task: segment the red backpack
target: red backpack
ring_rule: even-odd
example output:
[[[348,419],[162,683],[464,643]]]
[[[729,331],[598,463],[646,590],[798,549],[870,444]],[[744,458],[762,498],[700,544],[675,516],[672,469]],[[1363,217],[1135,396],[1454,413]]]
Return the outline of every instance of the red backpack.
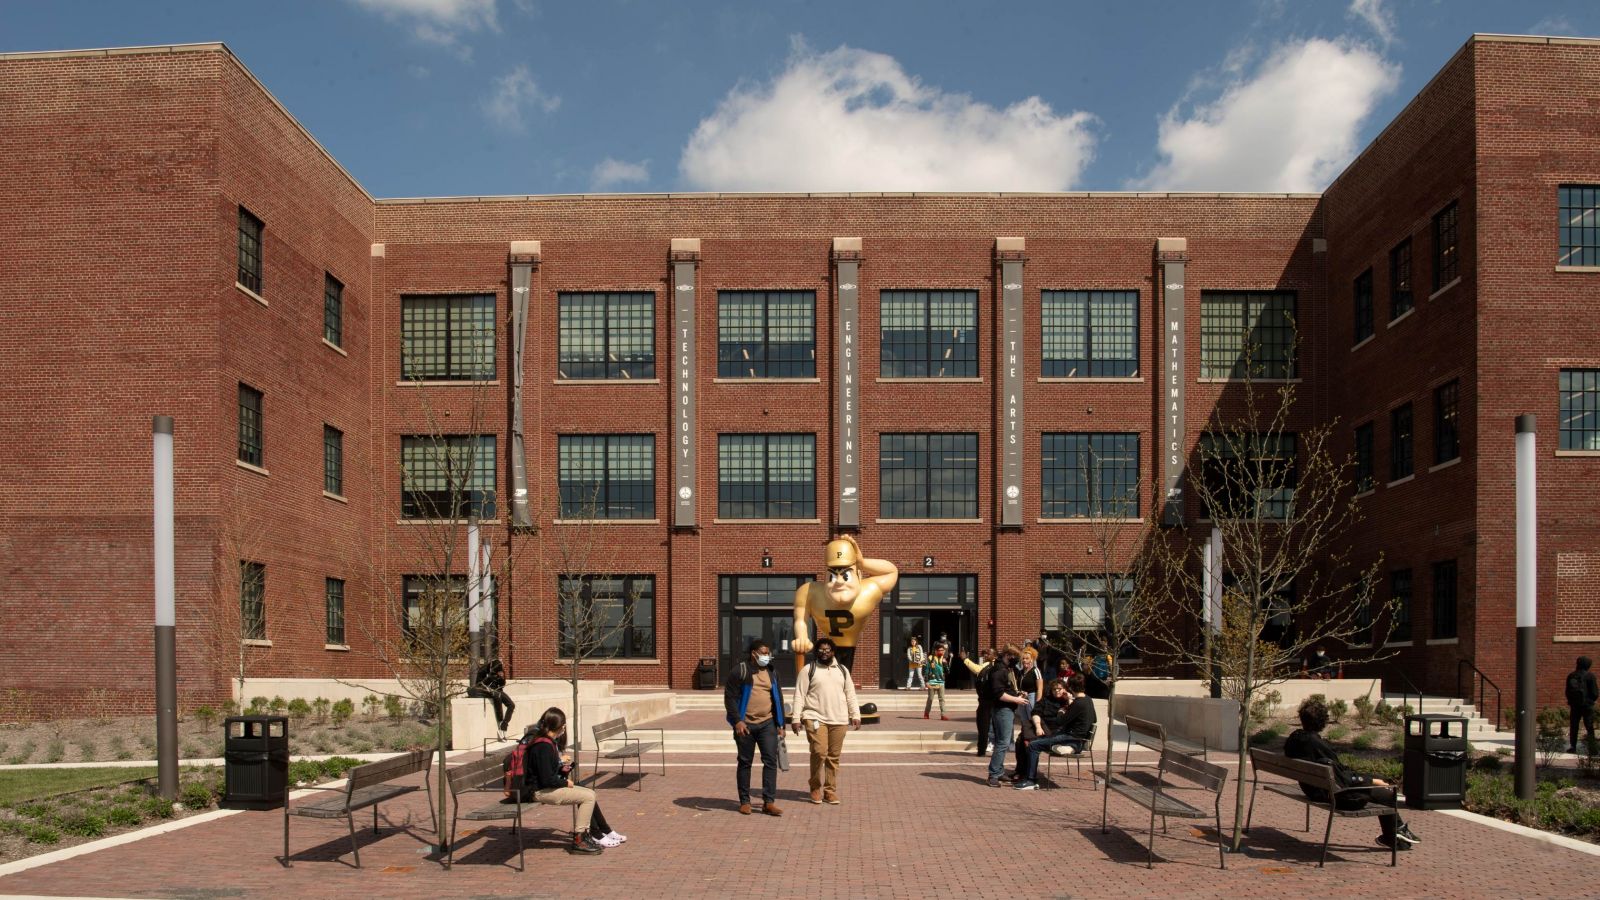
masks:
[[[504,762],[504,792],[507,799],[512,798],[517,786],[521,786],[521,799],[525,802],[532,801],[534,788],[528,785],[526,779],[529,754],[528,749],[532,744],[544,742],[555,748],[554,742],[548,737],[540,736],[529,742],[518,741]]]

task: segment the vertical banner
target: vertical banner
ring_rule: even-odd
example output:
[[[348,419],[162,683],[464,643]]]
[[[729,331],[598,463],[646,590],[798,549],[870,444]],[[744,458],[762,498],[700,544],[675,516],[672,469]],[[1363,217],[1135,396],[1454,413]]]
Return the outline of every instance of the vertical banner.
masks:
[[[527,331],[530,303],[532,263],[515,260],[511,266],[512,278],[512,292],[511,299],[512,327],[510,336],[513,346],[511,375],[512,393],[510,433],[511,443],[510,451],[512,483],[511,524],[512,529],[532,528],[533,523],[530,509],[523,421],[523,385]]]
[[[835,259],[838,300],[835,344],[836,374],[835,448],[838,498],[837,526],[842,527],[860,527],[859,482],[859,410],[857,333],[859,320],[859,304],[858,285],[859,259]]]
[[[697,518],[696,481],[695,398],[695,345],[696,281],[697,261],[673,261],[674,301],[673,361],[675,374],[673,448],[675,500],[673,527],[695,527]]]
[[[1165,526],[1178,526],[1183,523],[1184,509],[1185,398],[1184,363],[1185,262],[1178,260],[1161,260],[1165,302],[1164,328],[1162,333],[1163,377],[1160,395],[1163,409],[1163,476],[1164,498],[1161,521]]]
[[[1023,413],[1023,261],[1018,259],[1001,261],[1002,289],[1002,358],[1003,421],[1001,431],[1001,525],[1019,527],[1023,524],[1022,511],[1023,446],[1024,442]]]

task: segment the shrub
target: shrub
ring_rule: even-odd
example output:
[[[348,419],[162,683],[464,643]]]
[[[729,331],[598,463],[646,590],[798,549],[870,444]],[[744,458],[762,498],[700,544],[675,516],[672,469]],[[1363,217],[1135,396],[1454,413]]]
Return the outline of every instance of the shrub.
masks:
[[[269,702],[268,706],[271,712],[276,715],[282,715],[287,706],[287,701],[281,696],[274,696]]]
[[[215,797],[212,785],[209,781],[193,781],[183,785],[179,793],[178,799],[187,809],[196,810],[209,808],[212,804]]]
[[[69,834],[82,837],[91,838],[102,836],[108,824],[106,818],[97,814],[85,812],[78,812],[71,815],[63,817],[61,821],[61,829]]]
[[[297,697],[287,702],[286,710],[289,717],[297,722],[305,719],[311,712],[311,706],[305,699]]]
[[[1253,699],[1250,705],[1250,718],[1253,723],[1263,723],[1273,716],[1282,700],[1282,696],[1280,692],[1274,689]]]
[[[1364,751],[1374,749],[1376,742],[1374,735],[1370,732],[1363,732],[1355,737],[1352,742],[1352,746],[1358,750]]]
[[[293,784],[308,784],[316,782],[320,778],[321,770],[316,760],[292,760],[288,768],[288,780]]]
[[[1487,772],[1497,772],[1501,770],[1503,765],[1500,757],[1496,756],[1482,756],[1473,761],[1472,766],[1474,769]]]
[[[209,705],[202,705],[197,707],[193,710],[193,714],[199,724],[201,731],[210,731],[214,725],[217,719],[217,711]]]
[[[269,707],[270,701],[267,697],[261,696],[251,698],[247,714],[254,715],[264,714]]]
[[[222,707],[222,713],[227,716],[233,716],[238,714],[240,708],[238,702],[232,699],[228,699],[223,702]]]
[[[24,803],[15,808],[16,813],[27,818],[43,821],[53,818],[54,810],[51,805],[43,803]]]
[[[63,740],[57,738],[50,741],[47,747],[45,759],[45,763],[57,763],[62,761],[65,756],[66,746]]]
[[[1501,746],[1496,748],[1495,751],[1496,756],[1503,758],[1511,757],[1514,752],[1513,748]]]
[[[13,765],[18,765],[26,763],[31,759],[36,750],[36,743],[31,740],[25,740],[17,749],[16,753],[6,759],[7,763]]]
[[[166,820],[173,817],[175,813],[172,807],[172,802],[164,799],[159,796],[149,796],[142,801],[142,811],[146,817]]]
[[[142,819],[137,809],[125,805],[112,806],[107,817],[111,825],[126,827],[139,825]]]
[[[323,697],[317,697],[312,701],[312,705],[317,722],[322,722],[326,721],[330,706],[330,701]]]
[[[77,741],[80,759],[81,761],[93,761],[99,759],[99,749],[96,741],[88,739]]]
[[[1326,736],[1329,741],[1341,741],[1349,735],[1349,729],[1342,725],[1337,725],[1328,729]]]
[[[379,710],[382,705],[382,701],[375,695],[370,694],[363,698],[362,704],[365,717],[369,720],[373,720],[377,717]]]
[[[50,845],[58,843],[60,839],[60,834],[56,829],[41,823],[30,823],[24,825],[22,831],[25,838],[32,843]]]
[[[1350,770],[1393,783],[1399,783],[1402,773],[1402,765],[1399,760],[1392,758],[1381,758],[1361,757],[1350,754],[1340,754],[1340,762]]]
[[[342,776],[350,769],[363,764],[361,760],[342,756],[336,756],[322,761],[321,765],[324,773],[330,777],[336,778]]]
[[[386,714],[391,721],[398,722],[405,718],[405,711],[403,702],[399,697],[391,695],[385,697],[383,701],[384,710]]]
[[[352,716],[355,710],[354,702],[347,697],[336,702],[332,706],[331,711],[335,727],[342,727],[347,720]]]
[[[1332,701],[1328,704],[1328,710],[1330,717],[1335,723],[1339,723],[1348,712],[1349,706],[1345,699],[1340,698]]]
[[[1374,710],[1373,701],[1367,696],[1363,695],[1355,699],[1353,703],[1358,719],[1358,724],[1366,724],[1372,717]]]
[[[1257,731],[1250,736],[1249,743],[1254,746],[1263,746],[1272,743],[1282,736],[1283,726],[1279,724],[1274,724]]]

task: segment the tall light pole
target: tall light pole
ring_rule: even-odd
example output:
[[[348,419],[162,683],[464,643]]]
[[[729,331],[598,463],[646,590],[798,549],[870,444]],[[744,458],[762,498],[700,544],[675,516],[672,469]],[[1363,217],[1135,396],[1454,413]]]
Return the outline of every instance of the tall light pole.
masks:
[[[1217,656],[1222,624],[1223,564],[1223,550],[1221,530],[1213,526],[1204,547],[1204,573],[1203,622],[1206,644],[1206,659],[1209,670],[1207,674],[1210,684],[1210,696],[1215,699],[1221,696],[1220,664]]]
[[[1535,790],[1536,630],[1537,611],[1536,420],[1534,415],[1526,414],[1516,417],[1515,429],[1516,680],[1517,727],[1515,743],[1515,791],[1520,799],[1532,799]]]
[[[482,655],[482,631],[480,551],[480,532],[477,514],[473,513],[468,517],[467,536],[467,600],[469,635],[469,679],[474,677]]]
[[[178,779],[178,749],[175,632],[175,562],[173,417],[157,415],[153,417],[154,520],[153,525],[154,543],[155,645],[158,783],[160,796],[168,801],[176,798]]]

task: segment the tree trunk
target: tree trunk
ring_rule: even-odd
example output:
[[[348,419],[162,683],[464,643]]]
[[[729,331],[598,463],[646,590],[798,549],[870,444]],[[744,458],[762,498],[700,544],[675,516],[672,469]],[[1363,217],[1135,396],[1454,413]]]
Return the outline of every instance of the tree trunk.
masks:
[[[1242,842],[1242,828],[1245,816],[1245,778],[1251,703],[1253,695],[1255,660],[1253,644],[1247,656],[1245,675],[1240,700],[1235,788],[1236,798],[1233,829],[1232,850],[1238,852]]]
[[[435,746],[437,761],[435,780],[434,797],[436,804],[435,817],[436,841],[440,854],[448,852],[447,839],[443,830],[443,825],[446,809],[446,771],[447,753],[446,740],[443,724],[446,713],[446,696],[449,688],[448,679],[448,670],[444,669],[436,686],[437,707],[435,717]]]
[[[1111,774],[1113,755],[1113,733],[1115,718],[1116,677],[1108,686],[1108,695],[1107,700],[1105,769],[1102,787],[1102,821],[1106,821],[1109,799],[1109,783]]]

